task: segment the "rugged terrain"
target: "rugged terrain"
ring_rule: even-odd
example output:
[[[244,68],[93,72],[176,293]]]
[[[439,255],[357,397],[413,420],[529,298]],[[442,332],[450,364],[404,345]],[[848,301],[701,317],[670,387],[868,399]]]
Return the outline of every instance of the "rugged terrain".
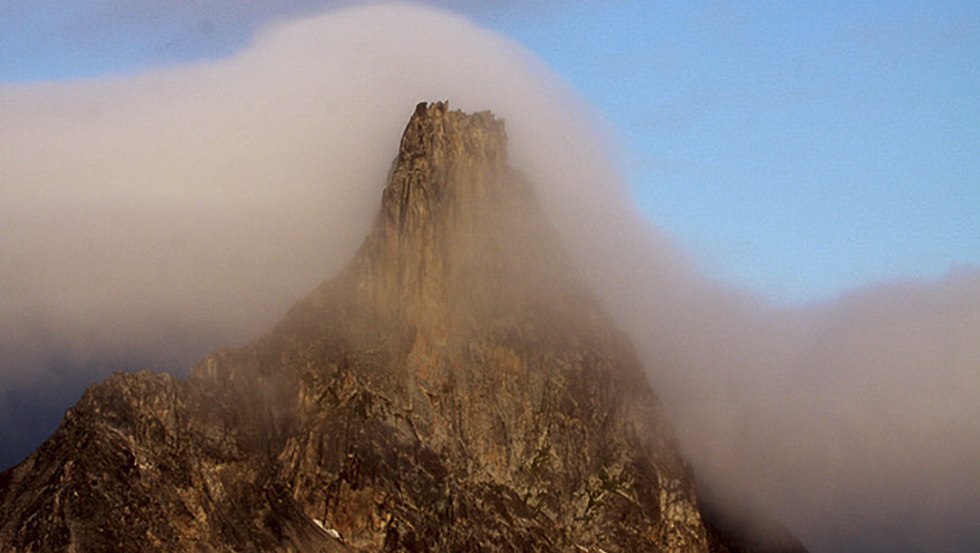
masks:
[[[405,130],[373,230],[348,267],[295,305],[277,328],[243,348],[216,352],[202,360],[185,380],[149,373],[119,373],[89,389],[50,439],[20,465],[0,475],[0,551],[606,551],[806,551],[796,542],[782,549],[752,546],[704,520],[691,473],[628,341],[607,318],[577,276],[524,179],[507,165],[504,124],[488,112],[468,115],[439,103],[419,105]]]

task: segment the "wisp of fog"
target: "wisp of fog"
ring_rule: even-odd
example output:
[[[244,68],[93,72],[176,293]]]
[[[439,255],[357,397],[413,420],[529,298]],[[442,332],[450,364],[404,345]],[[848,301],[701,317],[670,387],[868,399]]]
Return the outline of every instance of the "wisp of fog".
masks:
[[[511,163],[527,175],[585,278],[619,324],[631,335],[705,490],[722,505],[741,512],[764,512],[788,526],[816,551],[968,550],[980,537],[980,308],[980,273],[964,268],[939,281],[897,283],[868,287],[823,304],[782,308],[708,279],[633,207],[614,164],[608,129],[572,91],[521,46],[454,15],[414,5],[355,8],[282,23],[261,30],[248,48],[232,57],[121,78],[61,83],[0,86],[0,395],[0,414],[10,410],[2,398],[27,390],[57,389],[70,376],[64,368],[131,358],[179,372],[204,350],[241,343],[271,327],[294,301],[342,267],[369,229],[403,125],[417,102],[446,99],[467,112],[488,109],[507,120]]]

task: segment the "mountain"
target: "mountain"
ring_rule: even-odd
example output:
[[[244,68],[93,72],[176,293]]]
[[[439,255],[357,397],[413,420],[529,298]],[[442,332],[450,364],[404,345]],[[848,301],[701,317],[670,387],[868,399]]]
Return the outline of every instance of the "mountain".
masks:
[[[0,551],[584,551],[806,551],[792,539],[784,548],[750,545],[720,524],[705,523],[692,474],[628,340],[607,317],[577,275],[521,174],[508,166],[505,126],[489,112],[466,114],[438,103],[419,105],[406,127],[373,230],[348,266],[296,304],[270,333],[239,349],[222,350],[204,358],[183,381],[162,373],[119,373],[88,389],[52,436],[24,462],[0,475]]]

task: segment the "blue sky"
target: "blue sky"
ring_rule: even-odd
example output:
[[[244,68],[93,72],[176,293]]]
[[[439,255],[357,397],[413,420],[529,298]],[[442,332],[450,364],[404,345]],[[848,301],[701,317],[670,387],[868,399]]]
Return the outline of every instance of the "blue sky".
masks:
[[[638,206],[698,259],[711,274],[781,302],[820,300],[881,279],[940,278],[950,266],[980,262],[980,5],[969,2],[763,3],[747,2],[543,2],[508,12],[476,1],[464,9],[478,21],[525,44],[566,79],[610,121],[623,152],[623,166]],[[316,1],[299,1],[271,10],[251,1],[204,17],[201,6],[170,7],[165,3],[78,0],[73,2],[10,2],[0,3],[0,82],[25,82],[119,75],[193,60],[226,56],[243,47],[255,26],[267,18],[305,11]]]
[[[980,8],[978,4],[888,2],[856,4],[810,3],[743,3],[627,2],[555,11],[547,21],[519,20],[502,25],[564,75],[612,121],[629,153],[626,168],[638,204],[716,274],[783,301],[825,298],[878,279],[940,278],[951,264],[980,263]]]

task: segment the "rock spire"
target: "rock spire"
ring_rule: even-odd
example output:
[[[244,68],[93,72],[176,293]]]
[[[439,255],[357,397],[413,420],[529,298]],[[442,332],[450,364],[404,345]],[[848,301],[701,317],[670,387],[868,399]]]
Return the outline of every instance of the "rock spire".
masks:
[[[150,373],[117,374],[89,389],[50,439],[20,465],[0,475],[0,551],[225,551],[338,552],[342,551],[545,552],[740,551],[738,544],[704,523],[694,479],[628,341],[605,316],[578,277],[522,176],[508,166],[505,124],[488,112],[465,114],[443,103],[419,104],[407,126],[385,188],[375,226],[348,267],[298,302],[270,333],[241,348],[218,351],[202,360],[185,381]]]

